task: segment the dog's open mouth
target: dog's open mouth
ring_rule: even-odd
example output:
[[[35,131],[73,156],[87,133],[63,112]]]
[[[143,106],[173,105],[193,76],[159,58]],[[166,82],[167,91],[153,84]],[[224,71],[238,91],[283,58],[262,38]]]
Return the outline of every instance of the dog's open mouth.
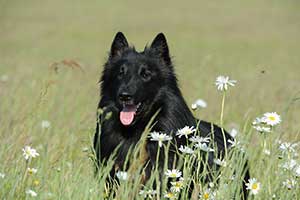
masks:
[[[137,114],[137,112],[141,105],[141,103],[135,104],[131,101],[125,101],[127,102],[123,102],[123,108],[120,113],[120,120],[123,125],[128,126],[133,123],[135,115]]]

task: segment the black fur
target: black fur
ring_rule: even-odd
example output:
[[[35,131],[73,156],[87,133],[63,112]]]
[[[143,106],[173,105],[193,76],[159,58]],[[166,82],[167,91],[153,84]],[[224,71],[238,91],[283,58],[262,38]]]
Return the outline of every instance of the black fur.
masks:
[[[211,134],[211,130],[214,130],[213,137],[218,147],[220,153],[224,152],[224,142],[221,129],[217,126],[207,122],[196,120],[185,102],[179,89],[171,60],[167,43],[165,36],[161,33],[156,36],[150,47],[145,47],[144,52],[137,52],[134,47],[130,47],[124,35],[119,31],[113,41],[108,60],[105,64],[101,79],[101,99],[99,103],[98,108],[104,109],[105,114],[111,112],[111,116],[109,120],[104,120],[98,119],[97,128],[94,140],[94,146],[97,155],[98,163],[108,158],[119,144],[121,144],[116,157],[116,164],[122,168],[128,151],[130,147],[138,142],[143,131],[153,115],[160,109],[158,114],[155,119],[155,123],[152,130],[173,135],[177,145],[185,144],[186,140],[184,137],[180,138],[174,136],[177,130],[187,126],[199,127],[199,132],[204,136]],[[120,111],[123,109],[124,99],[128,97],[133,105],[141,104],[131,124],[126,126],[120,122]],[[156,163],[157,143],[148,140],[146,149],[149,156],[149,164],[146,170],[147,177],[149,177],[152,167]],[[171,167],[173,163],[174,153],[170,150],[168,163]],[[209,163],[213,164],[213,155],[209,155]],[[161,156],[159,163],[163,165],[165,159]],[[232,139],[225,131],[226,139]],[[111,176],[113,177],[115,172],[112,169]],[[101,126],[98,121],[102,121]]]

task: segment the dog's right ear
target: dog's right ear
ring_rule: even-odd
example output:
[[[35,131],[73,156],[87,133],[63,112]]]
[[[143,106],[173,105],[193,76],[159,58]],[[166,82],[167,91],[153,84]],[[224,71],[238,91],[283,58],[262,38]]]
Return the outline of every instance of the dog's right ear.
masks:
[[[115,37],[112,43],[111,49],[110,52],[110,58],[114,58],[116,56],[120,56],[123,51],[129,46],[126,38],[122,32],[118,32]]]

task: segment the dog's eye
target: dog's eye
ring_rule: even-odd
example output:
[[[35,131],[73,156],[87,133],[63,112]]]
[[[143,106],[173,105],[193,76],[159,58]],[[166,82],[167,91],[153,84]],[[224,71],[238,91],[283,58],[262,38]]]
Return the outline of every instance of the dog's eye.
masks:
[[[151,72],[145,69],[142,69],[140,73],[140,74],[144,80],[148,81],[151,77]]]
[[[125,74],[126,70],[124,66],[122,66],[120,67],[119,76],[123,76]]]

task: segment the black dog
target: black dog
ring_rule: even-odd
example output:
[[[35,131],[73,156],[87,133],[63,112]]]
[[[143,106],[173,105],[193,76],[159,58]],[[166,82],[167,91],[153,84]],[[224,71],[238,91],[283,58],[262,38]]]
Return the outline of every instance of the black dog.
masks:
[[[150,47],[145,47],[144,52],[137,52],[134,48],[129,46],[125,37],[120,31],[114,38],[108,60],[105,65],[101,80],[101,98],[98,107],[106,113],[111,113],[109,120],[98,119],[97,128],[94,140],[94,146],[98,161],[98,164],[108,158],[117,147],[120,146],[117,152],[115,163],[119,168],[123,169],[126,156],[130,147],[136,145],[150,120],[155,114],[159,111],[155,118],[151,131],[162,132],[168,134],[173,134],[174,141],[178,146],[186,144],[186,139],[175,137],[176,131],[186,126],[192,127],[197,127],[202,136],[212,135],[215,142],[220,153],[224,152],[225,147],[224,142],[231,138],[227,132],[223,131],[226,137],[224,140],[221,128],[208,122],[196,120],[188,107],[179,89],[171,60],[167,43],[165,36],[161,33],[156,36]],[[149,178],[153,166],[155,166],[157,153],[157,142],[147,141],[146,149],[148,157],[148,164],[146,170],[146,177]],[[175,155],[174,151],[170,150],[167,165],[172,166]],[[212,166],[214,155],[208,155],[208,163]],[[164,162],[163,155],[159,160],[161,166]],[[115,171],[114,168],[111,172],[111,176],[114,177]]]

